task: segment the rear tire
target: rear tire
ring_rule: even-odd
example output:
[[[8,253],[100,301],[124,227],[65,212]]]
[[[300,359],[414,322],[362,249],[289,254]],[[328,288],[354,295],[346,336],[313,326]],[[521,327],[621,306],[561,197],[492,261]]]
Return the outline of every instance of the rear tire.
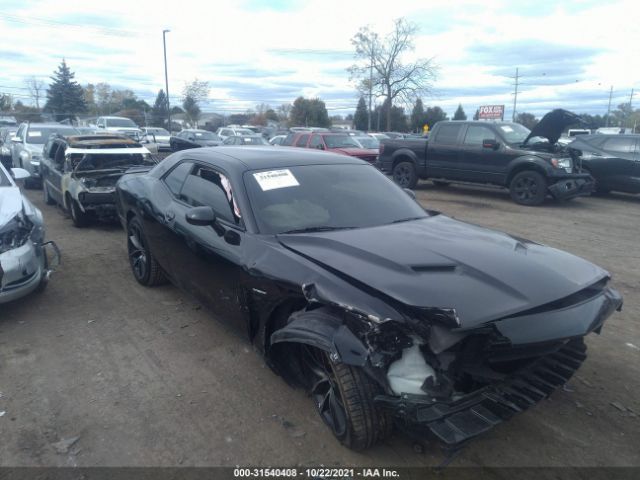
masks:
[[[51,196],[49,192],[47,184],[45,180],[44,179],[42,183],[43,199],[46,205],[53,205],[56,203],[54,199]]]
[[[309,374],[315,377],[311,393],[319,414],[324,422],[332,431],[335,437],[345,446],[354,450],[363,450],[386,438],[393,430],[393,420],[388,413],[376,407],[373,400],[382,390],[361,368],[332,362],[327,353],[316,348],[304,346],[303,353]]]
[[[149,249],[148,244],[141,221],[137,217],[133,217],[127,224],[127,245],[129,261],[134,277],[141,285],[150,287],[166,283],[167,279],[162,269],[158,263],[155,257]]]
[[[408,161],[403,161],[396,164],[393,168],[392,172],[393,178],[396,183],[403,188],[414,189],[418,182],[418,178],[415,166],[412,162]]]
[[[510,194],[513,201],[519,204],[529,206],[534,206],[542,204],[547,195],[547,183],[544,177],[538,172],[531,170],[525,170],[516,174],[511,181],[509,188]]]

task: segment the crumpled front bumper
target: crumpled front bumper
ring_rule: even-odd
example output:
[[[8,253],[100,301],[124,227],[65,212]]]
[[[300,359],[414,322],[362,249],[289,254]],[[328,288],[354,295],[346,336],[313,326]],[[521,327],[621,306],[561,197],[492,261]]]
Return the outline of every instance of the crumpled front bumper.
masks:
[[[561,178],[551,185],[547,188],[556,200],[566,200],[580,196],[587,196],[593,194],[595,187],[595,181],[589,174],[582,174],[580,175],[573,175],[565,178]]]
[[[52,267],[59,265],[60,255],[57,245],[52,241],[41,244],[29,241],[22,246],[0,254],[0,304],[9,302],[25,296],[36,290],[42,281],[47,281],[51,271],[45,256],[47,248],[52,248],[53,254]]]
[[[455,400],[439,400],[421,396],[403,395],[399,397],[381,395],[376,397],[375,401],[379,407],[389,410],[404,429],[409,433],[417,437],[423,437],[430,434],[434,435],[450,449],[457,449],[466,442],[538,403],[567,382],[581,365],[586,357],[586,346],[581,338],[569,341],[554,353],[544,356],[532,364],[501,382],[487,386]]]

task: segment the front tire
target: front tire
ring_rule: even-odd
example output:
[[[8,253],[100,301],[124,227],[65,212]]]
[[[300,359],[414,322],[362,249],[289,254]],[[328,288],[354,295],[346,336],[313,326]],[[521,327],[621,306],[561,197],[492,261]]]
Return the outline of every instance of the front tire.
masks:
[[[373,380],[366,375],[362,368],[332,362],[326,352],[316,348],[304,346],[302,355],[305,367],[313,379],[311,393],[319,415],[335,436],[345,446],[354,450],[363,450],[370,447],[390,434],[393,427],[393,422],[389,414],[377,408],[372,400],[383,391]]]
[[[403,161],[396,164],[393,168],[392,172],[393,178],[396,183],[403,188],[414,189],[418,182],[418,178],[415,166],[412,162],[408,161]]]
[[[516,174],[511,181],[509,188],[510,194],[513,201],[519,204],[529,206],[534,206],[542,204],[547,194],[547,183],[544,177],[538,172],[531,170],[526,170]]]
[[[68,199],[69,205],[70,213],[74,226],[78,228],[82,228],[88,226],[91,221],[91,217],[87,212],[83,212],[80,208],[78,202],[71,198]]]
[[[166,276],[148,246],[148,242],[141,222],[137,217],[133,217],[127,224],[127,246],[130,265],[135,278],[142,286],[154,286],[166,283]]]

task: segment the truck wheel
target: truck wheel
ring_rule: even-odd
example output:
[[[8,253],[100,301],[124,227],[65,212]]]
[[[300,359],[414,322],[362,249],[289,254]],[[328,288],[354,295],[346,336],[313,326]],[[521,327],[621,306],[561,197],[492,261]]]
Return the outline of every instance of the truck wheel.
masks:
[[[375,406],[373,400],[375,396],[384,392],[360,368],[332,362],[327,353],[319,349],[303,345],[302,354],[304,367],[313,380],[311,394],[319,414],[332,431],[334,435],[343,445],[354,450],[362,450],[370,447],[391,433],[393,426],[392,418],[386,413]]]
[[[56,203],[54,199],[50,195],[46,181],[43,179],[42,183],[43,199],[46,205],[53,205]]]
[[[525,170],[515,175],[511,181],[509,189],[511,197],[518,204],[530,206],[540,205],[546,197],[547,193],[547,183],[544,177],[538,172],[531,170]]]
[[[418,179],[416,170],[415,166],[412,162],[406,161],[402,161],[395,165],[392,172],[394,181],[403,188],[408,188],[413,189],[417,185]]]

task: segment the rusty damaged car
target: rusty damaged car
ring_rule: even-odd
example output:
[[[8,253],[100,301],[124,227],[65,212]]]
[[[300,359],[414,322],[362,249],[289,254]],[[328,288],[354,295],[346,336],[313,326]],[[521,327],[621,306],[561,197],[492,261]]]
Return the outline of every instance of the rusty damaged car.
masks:
[[[15,181],[29,178],[29,172],[20,168],[6,169],[0,163],[0,305],[26,296],[33,292],[42,292],[46,287],[53,267],[59,262],[59,250],[53,241],[46,242],[42,214],[22,193]],[[51,265],[48,259],[48,249],[52,249],[53,255]]]
[[[413,197],[365,161],[348,156],[298,149],[222,147],[187,150],[172,155],[146,173],[124,175],[117,184],[117,210],[125,231],[130,265],[136,281],[147,287],[170,281],[199,299],[221,320],[234,325],[262,351],[268,364],[290,384],[308,389],[321,417],[342,444],[353,449],[366,449],[389,434],[394,426],[417,438],[437,437],[445,447],[455,449],[543,399],[567,382],[586,359],[585,335],[601,332],[605,320],[623,305],[620,294],[608,286],[610,275],[596,265],[561,250],[457,220],[422,208]]]

